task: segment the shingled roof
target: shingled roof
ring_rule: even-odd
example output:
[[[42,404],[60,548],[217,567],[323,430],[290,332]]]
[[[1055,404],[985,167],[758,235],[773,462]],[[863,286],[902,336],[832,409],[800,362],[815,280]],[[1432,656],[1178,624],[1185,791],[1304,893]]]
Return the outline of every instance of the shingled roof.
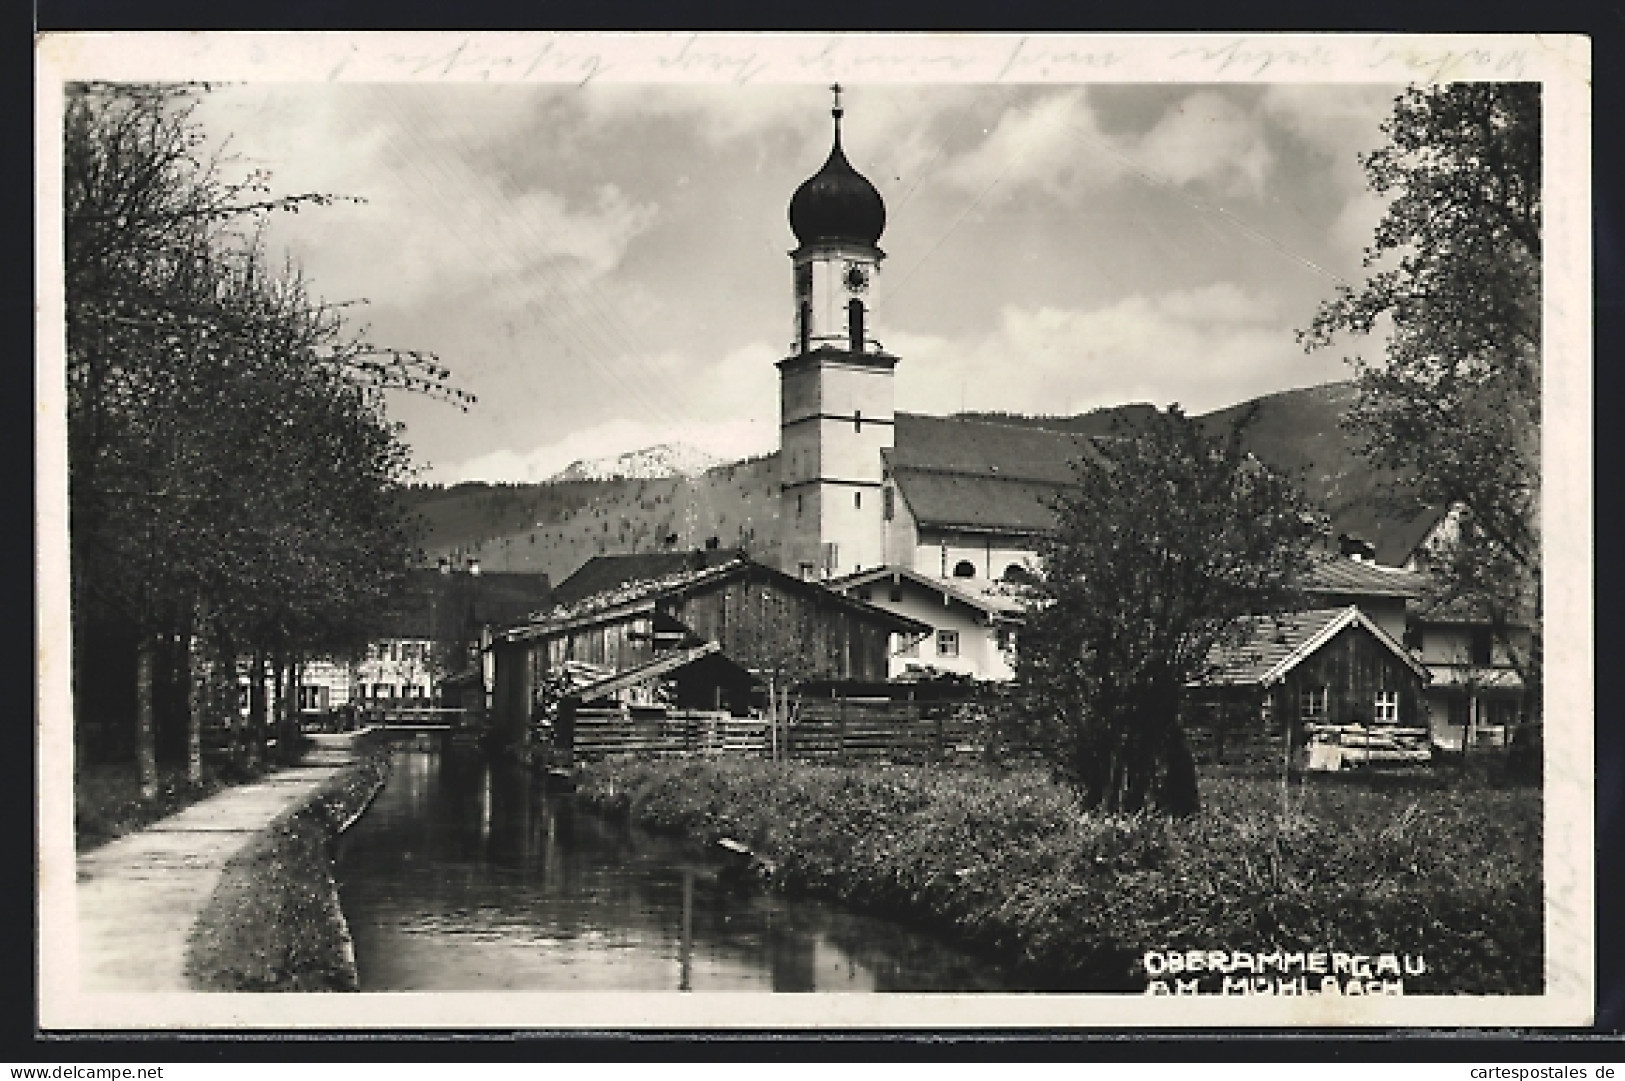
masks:
[[[1428,670],[1354,605],[1344,608],[1313,609],[1283,614],[1246,617],[1242,620],[1243,638],[1217,645],[1209,655],[1210,674],[1196,684],[1209,685],[1221,684],[1267,686],[1277,682],[1345,628],[1354,625],[1361,625],[1426,681]]]
[[[796,578],[736,552],[725,552],[726,559],[708,566],[699,560],[671,573],[619,581],[610,587],[556,606],[519,626],[511,628],[501,636],[508,641],[549,636],[568,629],[621,619],[638,613],[655,611],[661,602],[678,598],[721,581],[748,575],[773,582],[786,591],[803,593],[814,592],[837,606],[844,607],[900,633],[924,634],[932,628],[918,620],[866,603],[814,582]]]
[[[1313,592],[1326,594],[1420,598],[1428,592],[1429,578],[1423,574],[1328,553],[1316,559],[1304,581],[1304,588]]]
[[[740,558],[744,553],[733,549],[707,549],[699,550],[597,555],[589,559],[555,587],[552,593],[553,604],[560,606],[573,605],[590,596],[612,590],[627,583],[649,581],[684,572],[718,566]]]

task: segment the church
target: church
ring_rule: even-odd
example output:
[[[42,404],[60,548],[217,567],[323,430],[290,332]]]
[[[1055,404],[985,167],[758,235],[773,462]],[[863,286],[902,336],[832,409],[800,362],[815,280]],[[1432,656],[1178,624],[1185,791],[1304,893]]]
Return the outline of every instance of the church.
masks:
[[[896,411],[894,371],[902,359],[884,350],[871,302],[886,256],[879,244],[886,222],[885,202],[873,184],[852,166],[842,145],[840,91],[835,88],[833,145],[823,166],[793,193],[787,216],[798,245],[792,252],[793,342],[780,371],[781,570],[932,623],[938,631],[929,643],[900,644],[893,675],[921,666],[987,678],[1008,678],[1019,606],[1010,590],[1032,572],[1039,538],[1054,525],[1050,502],[1071,481],[1071,461],[1091,452],[1090,437],[1021,426]]]

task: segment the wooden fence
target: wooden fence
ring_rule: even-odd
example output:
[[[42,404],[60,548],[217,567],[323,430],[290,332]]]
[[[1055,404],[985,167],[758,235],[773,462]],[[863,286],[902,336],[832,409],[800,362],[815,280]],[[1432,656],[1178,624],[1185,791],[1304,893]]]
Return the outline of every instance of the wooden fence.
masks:
[[[659,758],[729,755],[760,757],[767,753],[767,721],[758,718],[738,717],[719,711],[624,708],[582,708],[575,711],[573,721],[559,731],[559,739],[575,762],[593,761],[616,755]]]
[[[985,725],[971,711],[956,707],[956,703],[901,701],[884,698],[841,697],[826,699],[805,699],[800,703],[795,722],[787,727],[785,754],[791,760],[837,762],[883,762],[899,764],[962,763],[980,760],[984,752]]]
[[[778,732],[779,754],[792,761],[961,765],[985,760],[989,756],[987,712],[971,702],[901,700],[877,697],[803,698],[798,705],[793,722]],[[775,742],[765,717],[735,717],[723,712],[666,710],[632,707],[579,708],[556,734],[556,745],[571,760],[582,763],[619,755],[654,758],[732,755],[750,757],[771,757]]]

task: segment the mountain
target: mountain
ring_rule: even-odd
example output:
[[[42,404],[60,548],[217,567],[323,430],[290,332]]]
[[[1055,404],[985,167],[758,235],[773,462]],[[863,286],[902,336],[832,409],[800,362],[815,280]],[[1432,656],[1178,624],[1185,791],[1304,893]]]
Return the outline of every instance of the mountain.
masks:
[[[469,483],[448,488],[420,487],[408,493],[423,527],[425,557],[478,558],[488,570],[542,572],[559,582],[595,554],[702,549],[709,541],[723,548],[742,548],[761,561],[776,562],[779,547],[778,454],[713,466],[693,474],[625,475],[635,469],[670,464],[682,456],[663,457],[658,447],[593,463],[576,463],[549,483],[504,485]],[[1333,536],[1344,531],[1374,543],[1379,561],[1395,562],[1419,539],[1433,520],[1431,515],[1396,516],[1381,509],[1382,482],[1340,424],[1358,394],[1353,384],[1344,382],[1272,394],[1200,416],[1199,421],[1217,431],[1251,410],[1243,443],[1261,462],[1298,478],[1307,496],[1331,515]],[[960,414],[968,418],[1094,435],[1130,430],[1153,412],[1150,405],[1130,404],[1067,417],[1033,417],[1011,414]]]
[[[666,443],[608,457],[575,461],[551,478],[550,483],[590,480],[607,480],[620,478],[647,479],[678,476],[691,477],[700,475],[722,463],[720,459],[688,444]]]

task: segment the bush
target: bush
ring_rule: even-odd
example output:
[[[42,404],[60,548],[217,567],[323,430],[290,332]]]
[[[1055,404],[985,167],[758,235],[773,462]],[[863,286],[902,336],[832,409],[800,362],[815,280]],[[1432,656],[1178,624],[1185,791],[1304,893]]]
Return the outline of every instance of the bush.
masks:
[[[1278,782],[1224,776],[1205,780],[1203,813],[1185,820],[1085,812],[1073,794],[1036,772],[991,773],[887,767],[824,767],[745,760],[605,763],[584,767],[577,796],[592,806],[708,842],[731,836],[774,866],[774,884],[937,927],[1019,966],[1049,986],[1133,992],[1147,985],[1140,959],[1150,950],[1325,950],[1422,955],[1429,972],[1406,977],[1406,993],[1539,993],[1543,978],[1540,799],[1537,791],[1306,784],[1284,791]]]

